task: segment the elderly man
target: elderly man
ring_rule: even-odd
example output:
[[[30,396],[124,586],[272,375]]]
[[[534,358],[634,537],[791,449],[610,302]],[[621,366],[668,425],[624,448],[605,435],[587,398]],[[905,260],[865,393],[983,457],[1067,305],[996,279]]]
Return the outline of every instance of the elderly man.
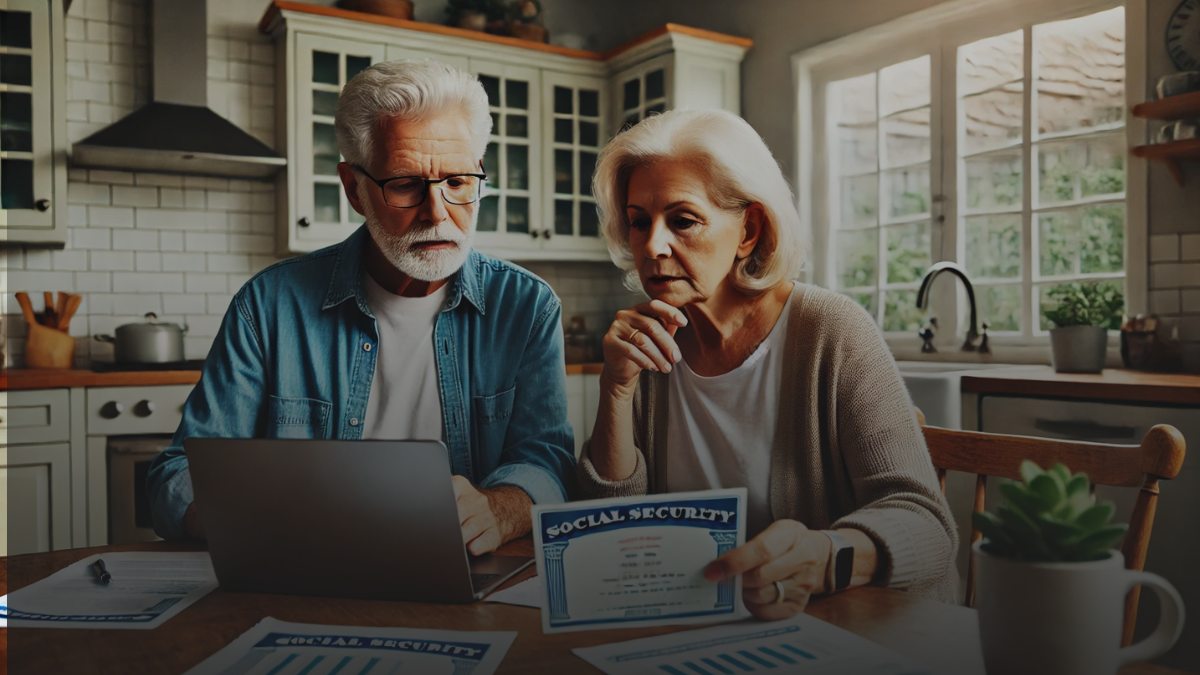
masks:
[[[190,437],[360,439],[441,439],[448,447],[464,543],[478,556],[530,531],[530,504],[565,501],[574,470],[572,430],[567,421],[560,302],[546,284],[528,272],[470,249],[484,178],[481,162],[491,124],[486,93],[472,75],[430,60],[377,63],[347,83],[336,108],[336,131],[343,162],[337,166],[349,202],[367,223],[339,245],[275,264],[250,280],[234,297],[170,447],[155,459],[147,479],[156,532],[165,538],[204,537],[195,509],[183,441]]]

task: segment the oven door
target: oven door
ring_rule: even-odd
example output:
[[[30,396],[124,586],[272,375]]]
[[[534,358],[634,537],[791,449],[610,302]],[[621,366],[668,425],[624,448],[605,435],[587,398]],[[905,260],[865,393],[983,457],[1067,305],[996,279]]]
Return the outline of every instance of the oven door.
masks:
[[[109,436],[107,445],[109,488],[109,544],[134,543],[160,539],[153,531],[146,485],[146,475],[154,456],[170,445],[171,435],[154,435],[150,436]]]

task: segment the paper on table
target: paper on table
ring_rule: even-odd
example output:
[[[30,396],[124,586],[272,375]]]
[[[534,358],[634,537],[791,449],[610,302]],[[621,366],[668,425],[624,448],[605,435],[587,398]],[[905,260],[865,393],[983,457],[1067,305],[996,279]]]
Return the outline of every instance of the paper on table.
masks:
[[[184,675],[239,675],[267,673],[317,673],[413,675],[492,675],[516,638],[517,632],[482,632],[360,627],[288,623],[268,617],[212,656],[190,670]]]
[[[752,621],[682,632],[587,648],[575,648],[572,652],[608,675],[681,675],[697,673],[802,673],[806,675],[840,675],[848,673],[869,673],[873,675],[931,675],[932,671],[915,661],[856,635],[808,615],[800,614],[792,619],[767,623]]]
[[[217,587],[217,582],[208,552],[124,552],[94,555],[79,561],[38,582],[14,592],[0,600],[9,627],[83,628],[90,629],[154,629]],[[106,585],[99,582],[91,563],[102,557],[113,581]]]
[[[540,608],[544,605],[541,584],[536,576],[511,587],[495,592],[486,597],[484,601]]]

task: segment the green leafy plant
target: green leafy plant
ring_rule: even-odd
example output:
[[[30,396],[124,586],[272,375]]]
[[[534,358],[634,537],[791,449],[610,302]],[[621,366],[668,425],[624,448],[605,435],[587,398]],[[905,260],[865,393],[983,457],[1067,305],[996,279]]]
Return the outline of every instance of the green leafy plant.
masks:
[[[1075,283],[1057,285],[1047,293],[1049,301],[1042,307],[1042,313],[1055,327],[1084,326],[1098,326],[1114,329],[1119,328],[1124,306],[1124,299],[1120,288],[1112,283]]]
[[[1127,529],[1126,524],[1108,524],[1115,510],[1111,502],[1096,503],[1088,475],[1082,472],[1073,474],[1062,463],[1044,471],[1034,462],[1025,459],[1020,468],[1022,481],[1006,481],[999,486],[1006,502],[995,514],[979,512],[972,513],[972,523],[986,538],[982,548],[990,554],[1030,562],[1079,562],[1099,560],[1109,557],[1109,549],[1121,539]]]

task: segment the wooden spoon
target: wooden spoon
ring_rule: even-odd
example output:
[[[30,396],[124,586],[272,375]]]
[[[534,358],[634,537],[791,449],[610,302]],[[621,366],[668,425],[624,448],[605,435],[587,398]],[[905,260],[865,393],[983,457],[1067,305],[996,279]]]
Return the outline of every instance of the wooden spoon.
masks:
[[[47,326],[53,328],[57,326],[57,314],[55,310],[54,296],[52,292],[44,291],[44,298],[45,308],[43,314],[43,319],[42,323]]]
[[[65,331],[69,329],[69,322],[80,306],[82,299],[81,295],[67,293],[66,296],[65,306],[59,318],[57,329]]]
[[[59,323],[61,323],[61,318],[64,313],[68,298],[71,294],[64,291],[59,291],[57,294],[57,301],[55,307],[55,311],[59,318]]]
[[[22,309],[23,314],[25,319],[28,324],[33,325],[38,323],[35,315],[33,311],[31,301],[27,293],[22,291],[15,294],[15,296]]]

